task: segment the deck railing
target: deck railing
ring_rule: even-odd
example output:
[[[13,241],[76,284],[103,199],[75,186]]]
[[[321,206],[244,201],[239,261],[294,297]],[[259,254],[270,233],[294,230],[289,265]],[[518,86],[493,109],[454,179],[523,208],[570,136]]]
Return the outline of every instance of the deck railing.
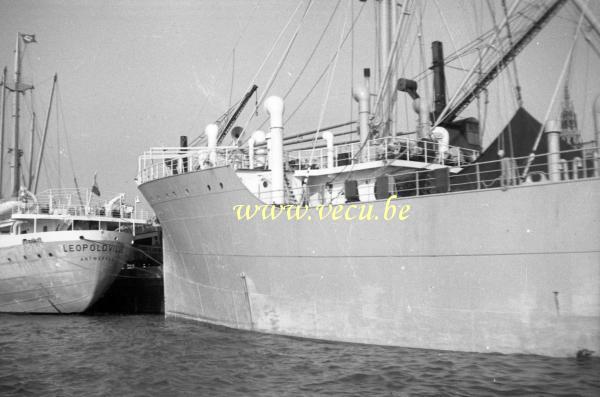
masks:
[[[479,190],[495,188],[509,188],[530,185],[536,183],[561,182],[581,179],[600,178],[600,158],[597,147],[561,151],[555,174],[550,173],[549,164],[552,159],[548,154],[538,154],[529,169],[528,174],[524,175],[529,156],[502,159],[465,165],[459,173],[450,173],[449,168],[421,170],[410,170],[382,175],[378,178],[349,179],[358,186],[371,185],[370,189],[360,195],[360,201],[372,201],[378,199],[376,191],[387,197],[394,195],[401,197],[419,196],[440,193],[446,193],[470,190]],[[306,186],[295,190],[296,203],[308,203],[315,200],[307,196],[311,193],[320,195],[320,204],[327,204],[337,198],[329,192],[338,192],[338,195],[343,195],[348,178],[332,178],[331,182],[318,185]],[[384,183],[384,188],[378,188],[376,183]],[[346,201],[354,199],[345,196]]]
[[[600,158],[598,149],[594,147],[561,151],[554,176],[550,174],[549,163],[554,160],[547,153],[536,155],[527,175],[523,175],[530,156],[473,163],[465,160],[470,156],[476,156],[476,151],[459,148],[458,155],[437,161],[449,167],[431,167],[419,170],[414,169],[370,178],[364,180],[354,179],[358,185],[371,184],[370,193],[361,195],[360,201],[369,201],[379,199],[376,193],[378,180],[386,184],[385,193],[402,197],[494,188],[510,188],[534,183],[557,182],[600,177]],[[141,156],[138,183],[212,166],[201,162],[209,151],[205,148],[188,148],[182,155],[183,148],[155,148]],[[378,144],[371,142],[367,143],[365,158],[358,161],[358,146],[353,144],[334,147],[337,161],[334,166],[349,165],[353,162],[343,163],[354,159],[358,162],[380,160],[397,160],[422,161],[437,157],[434,145],[431,149],[423,147],[416,151],[412,140],[404,138],[385,138]],[[313,186],[292,187],[287,182],[283,194],[287,203],[313,203],[314,194],[321,195],[320,203],[326,204],[335,199],[331,194],[344,195],[345,182],[353,177],[351,171],[342,177],[337,173],[329,182]],[[327,161],[325,149],[312,155],[311,166],[303,160],[311,157],[307,150],[286,153],[288,170],[298,170],[326,168]],[[248,168],[248,154],[237,148],[217,148],[217,166],[233,164],[235,168]],[[273,196],[274,190],[259,188],[257,194],[265,202]],[[449,173],[451,166],[460,167],[457,173]],[[435,160],[427,164],[436,164]],[[349,155],[339,156],[345,152]]]
[[[448,145],[446,145],[445,156],[439,155],[444,146],[437,142],[411,139],[407,137],[394,137],[393,136],[368,140],[364,145],[359,142],[334,146],[332,151],[333,167],[346,166],[361,163],[385,160],[401,160],[434,163],[459,167],[472,162],[478,157],[479,152],[475,150]],[[318,148],[288,152],[289,163],[292,169],[306,170],[327,168],[329,156],[328,148]]]
[[[332,155],[334,167],[345,166],[381,160],[401,160],[425,162],[461,167],[474,161],[479,153],[474,150],[447,145],[446,156],[440,156],[441,143],[429,141],[419,141],[405,137],[386,137],[367,141],[364,145],[357,143],[343,144],[334,146]],[[233,146],[231,147],[217,147],[211,162],[210,150],[206,147],[164,147],[152,148],[139,157],[137,183],[141,184],[153,180],[213,167],[230,165],[237,169],[246,169],[250,167],[250,157],[247,150]],[[328,168],[328,148],[321,148],[284,151],[284,159],[287,169],[294,170],[321,169]],[[258,169],[268,167],[266,149],[263,145],[257,149],[254,158],[254,167]]]
[[[89,216],[135,220],[136,222],[145,221],[153,217],[153,213],[144,208],[143,204],[137,202],[131,205],[124,201],[124,195],[116,194],[110,196],[111,200],[105,200],[93,194],[90,189],[65,188],[63,189],[49,189],[42,192],[35,197],[24,195],[20,200],[20,205],[13,208],[13,214],[49,215],[70,216]]]
[[[540,183],[558,183],[583,179],[600,178],[600,157],[596,148],[588,148],[562,151],[554,175],[549,173],[549,162],[554,160],[546,154],[538,154],[530,167],[527,175],[523,175],[526,168],[529,156],[496,160],[465,165],[458,173],[450,173],[450,167],[421,170],[407,170],[395,173],[388,173],[375,177],[353,179],[351,175],[332,177],[329,182],[292,188],[284,188],[284,196],[288,204],[315,205],[355,201],[366,202],[387,198],[394,195],[400,198],[474,190],[482,190],[496,188],[508,189]],[[259,189],[257,193],[258,198],[267,203],[274,195],[275,191],[267,189]],[[355,183],[356,187],[351,190],[360,194],[354,198],[346,194],[347,183]],[[377,185],[382,183],[383,187]]]
[[[215,151],[214,163],[210,160],[210,150],[206,147],[159,147],[151,148],[138,158],[138,173],[137,182],[138,184],[174,175],[186,173],[208,168],[228,165],[232,165],[236,168],[245,168],[249,167],[249,161],[247,153],[234,146],[235,147],[217,147]]]

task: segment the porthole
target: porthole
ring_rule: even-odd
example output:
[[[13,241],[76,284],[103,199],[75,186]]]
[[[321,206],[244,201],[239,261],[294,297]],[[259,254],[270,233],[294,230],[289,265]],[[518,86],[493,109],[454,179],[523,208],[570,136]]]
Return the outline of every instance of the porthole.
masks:
[[[53,253],[49,252],[51,253],[48,253],[49,258],[50,257],[53,257]]]
[[[173,191],[172,194],[175,198],[177,195],[175,191]]]
[[[219,183],[221,189],[223,189],[224,186],[222,182]]]
[[[42,258],[42,255],[38,253],[37,256],[38,258]]]
[[[26,261],[27,260],[27,256],[24,255],[23,257]]]
[[[263,181],[263,187],[266,187],[264,188],[268,187],[268,182],[267,181]]]
[[[11,258],[7,258],[8,261],[11,262],[12,262],[12,259]]]
[[[188,188],[185,188],[185,192],[188,196],[190,193],[190,192]]]
[[[209,185],[207,185],[207,188],[210,192],[211,190],[211,186]]]

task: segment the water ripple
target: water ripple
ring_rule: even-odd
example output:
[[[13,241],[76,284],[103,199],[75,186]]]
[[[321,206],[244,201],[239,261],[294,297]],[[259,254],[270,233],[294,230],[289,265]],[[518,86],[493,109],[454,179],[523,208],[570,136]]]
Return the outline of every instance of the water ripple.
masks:
[[[348,396],[371,395],[398,396],[520,396],[540,395],[569,396],[600,396],[600,359],[559,359],[536,356],[462,353],[326,342],[246,332],[182,321],[165,320],[160,316],[37,316],[0,314],[0,394],[4,396],[39,395],[79,396],[216,395],[259,395],[263,396],[330,395]]]

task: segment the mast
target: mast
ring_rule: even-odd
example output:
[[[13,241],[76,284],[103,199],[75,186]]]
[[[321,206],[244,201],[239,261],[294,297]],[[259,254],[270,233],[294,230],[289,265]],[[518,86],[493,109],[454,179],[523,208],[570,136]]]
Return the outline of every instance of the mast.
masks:
[[[31,133],[31,137],[29,155],[29,167],[28,178],[27,182],[28,190],[31,190],[33,175],[33,158],[34,146],[35,136],[36,118],[36,114],[37,113],[33,112],[32,117]]]
[[[379,20],[380,26],[379,30],[380,36],[380,41],[379,64],[380,68],[381,84],[385,84],[384,77],[387,72],[388,63],[390,54],[391,29],[390,12],[390,0],[378,0],[379,4]],[[390,125],[390,97],[389,90],[386,86],[383,90],[383,97],[381,102],[382,106],[382,135],[386,137],[389,133]]]
[[[3,70],[2,91],[2,103],[0,125],[0,198],[2,198],[3,179],[4,163],[4,159],[5,145],[4,141],[5,133],[5,115],[6,93],[7,71],[6,65]]]
[[[15,62],[14,79],[14,93],[14,123],[13,146],[13,171],[11,179],[12,184],[11,195],[13,197],[18,197],[20,186],[20,161],[21,151],[19,148],[19,130],[20,108],[20,94],[34,87],[21,85],[21,39],[23,44],[34,43],[36,42],[35,35],[18,33],[16,40]]]
[[[21,75],[20,69],[21,63],[20,48],[21,34],[18,32],[16,42],[15,62],[14,79],[15,88],[14,103],[14,111],[13,115],[14,119],[13,148],[13,171],[11,179],[11,195],[14,197],[18,197],[20,182],[19,178],[20,174],[19,136],[19,123],[20,113],[19,115],[20,97],[19,95]]]

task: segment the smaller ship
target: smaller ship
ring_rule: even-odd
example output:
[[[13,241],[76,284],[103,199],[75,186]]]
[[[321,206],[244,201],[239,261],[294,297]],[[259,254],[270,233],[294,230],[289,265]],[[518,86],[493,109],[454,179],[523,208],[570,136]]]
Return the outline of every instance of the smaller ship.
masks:
[[[119,195],[104,205],[91,202],[92,193],[88,191],[81,192],[74,189],[44,191],[39,199],[23,189],[18,200],[3,203],[4,215],[0,221],[0,312],[47,313],[76,313],[84,311],[100,298],[113,281],[130,254],[135,219],[131,218],[129,207],[122,203],[123,195]],[[70,204],[83,194],[88,198],[88,204],[83,206]]]
[[[119,194],[110,200],[100,200],[100,193],[95,182],[92,189],[49,189],[38,195],[37,190],[42,163],[43,151],[47,129],[45,127],[36,166],[33,161],[33,132],[31,136],[28,168],[21,166],[23,150],[19,147],[20,136],[19,125],[21,99],[33,86],[22,83],[21,72],[22,54],[27,45],[36,42],[34,35],[17,33],[14,86],[8,87],[5,67],[2,85],[2,101],[0,167],[0,197],[6,197],[0,201],[0,312],[37,313],[76,313],[84,311],[96,301],[111,284],[129,255],[137,221],[133,217],[135,206],[127,206],[124,202],[124,194]],[[11,91],[14,101],[13,125],[14,133],[11,143],[5,140],[5,112],[6,96]],[[11,155],[11,191],[3,196],[2,183],[5,146],[10,146],[8,151]],[[57,79],[55,75],[50,102],[49,116]]]

